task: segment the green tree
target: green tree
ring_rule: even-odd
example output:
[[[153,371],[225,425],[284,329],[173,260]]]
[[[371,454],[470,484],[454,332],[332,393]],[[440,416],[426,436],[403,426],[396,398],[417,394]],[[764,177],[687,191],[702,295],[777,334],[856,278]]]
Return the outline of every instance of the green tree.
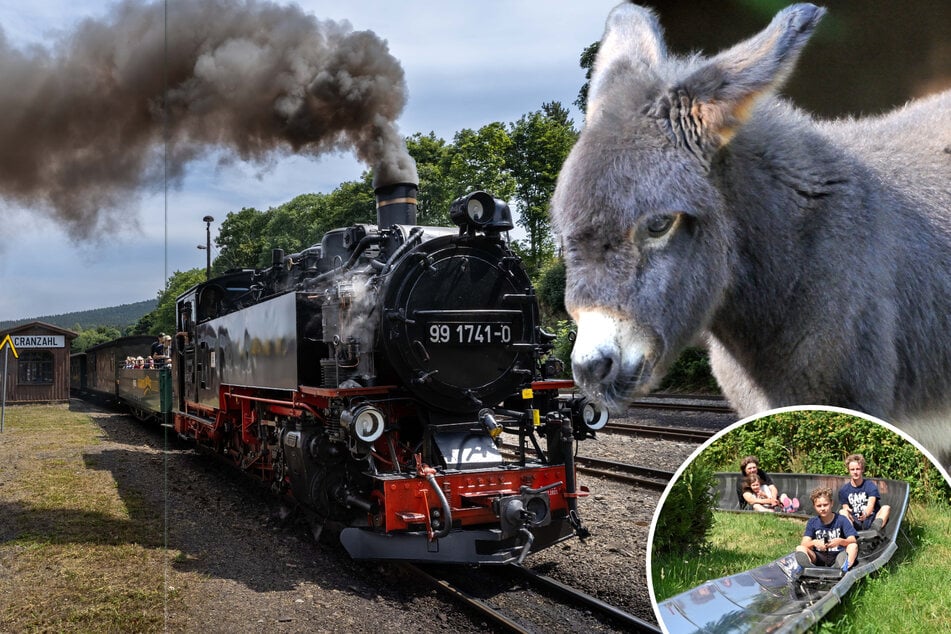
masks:
[[[506,157],[512,145],[512,140],[503,123],[495,122],[486,125],[478,130],[465,129],[456,133],[450,152],[448,177],[451,183],[456,187],[457,195],[462,195],[482,189],[503,200],[510,200],[515,194],[516,182],[506,166]]]
[[[134,328],[134,334],[156,334],[163,332],[170,334],[176,332],[175,306],[177,297],[192,286],[205,281],[205,268],[195,268],[187,271],[177,271],[169,278],[166,288],[158,292],[156,309],[141,318]]]
[[[534,278],[555,252],[550,228],[549,207],[559,172],[578,135],[569,116],[569,112],[558,102],[544,103],[540,110],[524,116],[510,127],[511,144],[508,149],[505,163],[516,182],[515,197],[519,211],[518,224],[524,228],[528,235],[528,242],[523,251],[526,266]]]
[[[328,230],[350,226],[356,223],[376,224],[376,206],[372,183],[372,174],[364,172],[360,181],[348,181],[341,184],[324,199],[324,204],[314,229],[319,240]]]
[[[710,548],[706,538],[713,526],[714,521],[713,510],[716,500],[716,475],[711,463],[702,453],[683,471],[671,488],[658,517],[657,524],[663,530],[657,530],[654,535],[653,550],[655,554],[683,553],[692,554],[704,554]]]
[[[260,244],[261,248],[255,266],[261,267],[269,265],[271,260],[271,249],[281,248],[288,254],[298,252],[320,241],[317,231],[321,216],[325,213],[327,195],[310,193],[300,195],[287,202],[265,212],[266,222],[261,228]]]
[[[100,325],[84,329],[81,326],[77,325],[72,329],[79,334],[71,343],[71,349],[73,353],[82,352],[93,346],[119,338],[122,334],[119,330],[113,326]]]
[[[594,62],[599,48],[600,42],[595,42],[590,45],[581,53],[579,65],[586,70],[585,81],[574,103],[583,113],[587,113],[588,97]]]
[[[270,265],[272,249],[281,248],[288,254],[298,252],[319,242],[326,231],[359,223],[375,223],[375,203],[370,174],[365,172],[361,180],[344,182],[329,194],[310,193],[300,195],[285,203],[262,212],[253,208],[244,208],[237,212],[228,213],[215,240],[220,254],[215,260],[212,268],[215,275],[234,268],[262,268]]]
[[[437,226],[450,224],[448,210],[453,199],[461,193],[461,189],[451,178],[449,174],[450,168],[451,146],[443,139],[431,132],[427,135],[417,133],[406,139],[407,149],[416,162],[419,179],[419,186],[417,210],[417,220],[419,224]]]
[[[536,290],[544,319],[548,323],[570,319],[564,305],[566,277],[566,272],[564,260],[560,258],[553,258],[540,272],[536,285]]]
[[[254,267],[258,262],[262,253],[266,248],[262,240],[269,217],[268,211],[263,213],[254,208],[243,208],[238,212],[229,212],[220,227],[215,242],[220,253],[212,265],[212,275],[218,275],[229,269]]]

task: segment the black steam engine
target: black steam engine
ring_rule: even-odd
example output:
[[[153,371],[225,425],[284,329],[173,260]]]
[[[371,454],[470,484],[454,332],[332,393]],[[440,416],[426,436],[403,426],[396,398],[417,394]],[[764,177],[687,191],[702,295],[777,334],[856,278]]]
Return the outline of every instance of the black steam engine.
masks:
[[[327,526],[339,530],[342,543],[353,557],[475,563],[505,563],[584,531],[576,514],[576,498],[583,493],[574,478],[573,442],[593,435],[608,417],[580,397],[562,395],[574,384],[553,378],[560,363],[548,358],[552,337],[540,328],[536,298],[528,276],[501,234],[513,228],[509,206],[482,191],[457,199],[449,210],[457,228],[416,226],[416,185],[398,184],[377,189],[378,225],[357,225],[328,232],[319,244],[290,256],[276,249],[269,269],[233,271],[192,288],[177,300],[178,331],[174,353],[175,431],[219,453],[295,500],[318,531]],[[503,454],[503,437],[513,446]]]

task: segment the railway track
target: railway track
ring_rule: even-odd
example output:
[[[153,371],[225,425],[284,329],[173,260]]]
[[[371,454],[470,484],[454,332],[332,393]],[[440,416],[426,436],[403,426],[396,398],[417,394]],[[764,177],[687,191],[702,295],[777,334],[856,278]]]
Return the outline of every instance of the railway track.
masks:
[[[656,490],[663,491],[674,476],[674,472],[598,458],[592,458],[580,456],[575,456],[576,472],[603,477],[614,480]]]
[[[605,431],[616,433],[683,442],[700,443],[704,442],[714,435],[717,431],[700,429],[689,429],[678,427],[663,426],[619,421],[611,421],[604,427]]]
[[[594,475],[617,481],[662,491],[673,477],[674,472],[610,460],[580,456],[575,456],[576,472]],[[517,459],[516,445],[506,443],[502,445],[503,454],[510,459]]]
[[[629,404],[629,408],[660,409],[664,410],[691,411],[717,413],[734,413],[733,409],[723,400],[719,398],[703,397],[693,397],[649,396],[634,400]]]
[[[488,568],[471,568],[402,564],[408,574],[429,584],[486,620],[497,631],[531,634],[554,631],[619,632],[646,632],[652,634],[661,632],[658,626],[549,577],[517,565]]]

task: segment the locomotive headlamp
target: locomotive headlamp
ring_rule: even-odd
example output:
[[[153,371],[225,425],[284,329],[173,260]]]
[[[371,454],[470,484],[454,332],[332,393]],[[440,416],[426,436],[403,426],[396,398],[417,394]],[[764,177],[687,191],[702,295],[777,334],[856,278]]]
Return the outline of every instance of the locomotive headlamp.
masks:
[[[599,407],[594,403],[585,399],[581,400],[580,407],[573,407],[573,418],[580,422],[588,429],[592,431],[598,431],[605,427],[609,418],[608,411]]]
[[[508,231],[514,228],[510,209],[507,203],[494,197],[483,191],[478,191],[471,194],[457,198],[450,206],[450,217],[457,226],[471,231],[480,230],[488,232],[495,232]]]
[[[502,440],[500,436],[503,430],[502,426],[498,424],[491,409],[485,408],[480,411],[478,417],[484,429],[494,441],[497,445],[501,446]]]
[[[366,443],[373,443],[382,436],[385,425],[385,419],[383,413],[375,407],[368,405],[362,405],[353,410],[347,410],[341,413],[341,421],[355,437]]]
[[[602,429],[608,423],[608,410],[599,408],[596,404],[589,401],[585,403],[582,409],[582,420],[588,428],[594,431]]]

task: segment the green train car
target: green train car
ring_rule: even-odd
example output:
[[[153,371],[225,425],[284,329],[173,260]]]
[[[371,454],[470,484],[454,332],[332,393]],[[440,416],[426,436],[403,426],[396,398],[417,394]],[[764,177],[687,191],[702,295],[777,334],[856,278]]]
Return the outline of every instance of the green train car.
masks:
[[[131,413],[141,420],[156,420],[163,424],[170,424],[172,413],[172,370],[170,365],[152,368],[127,367],[126,360],[130,358],[147,357],[155,337],[146,335],[137,335],[124,337],[92,347],[83,352],[70,355],[70,391],[77,396],[94,397],[111,404],[118,404],[128,408]]]

